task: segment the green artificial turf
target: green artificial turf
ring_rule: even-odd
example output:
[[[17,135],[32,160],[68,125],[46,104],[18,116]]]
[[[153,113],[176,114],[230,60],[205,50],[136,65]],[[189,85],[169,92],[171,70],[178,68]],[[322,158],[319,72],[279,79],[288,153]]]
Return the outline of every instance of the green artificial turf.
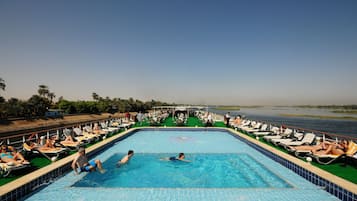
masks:
[[[199,127],[203,127],[204,126],[201,120],[200,120],[196,117],[189,117],[187,121],[187,125],[185,126],[192,127],[197,127],[195,126]]]
[[[42,157],[37,157],[30,160],[31,166],[28,168],[21,169],[19,170],[13,171],[5,178],[0,178],[0,186],[1,186],[10,182],[32,172],[48,165],[52,162],[46,158]]]
[[[215,122],[213,126],[216,127],[226,127],[226,124],[223,122]]]
[[[313,165],[328,172],[332,173],[332,174],[347,180],[353,183],[357,184],[357,168],[350,165],[343,166],[345,165],[341,162],[338,162],[327,165],[323,165],[315,162],[312,162]]]
[[[165,126],[170,127],[176,126],[176,124],[173,119],[172,117],[167,117],[169,118],[166,118],[162,124],[161,125],[161,126]]]

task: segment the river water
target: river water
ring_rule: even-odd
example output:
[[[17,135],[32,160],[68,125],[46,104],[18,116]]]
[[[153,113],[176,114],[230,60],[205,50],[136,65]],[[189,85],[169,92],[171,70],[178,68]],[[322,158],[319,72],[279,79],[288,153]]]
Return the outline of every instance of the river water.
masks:
[[[285,107],[281,107],[267,106],[266,107],[244,108],[244,107],[237,111],[229,111],[232,117],[239,115],[244,116],[249,119],[254,120],[264,121],[273,124],[291,126],[314,130],[336,134],[346,135],[350,137],[357,137],[357,120],[335,119],[325,119],[306,117],[288,117],[280,115],[282,114],[313,115],[330,116],[346,116],[357,117],[357,114],[348,114],[334,113],[327,109],[311,108]],[[209,111],[219,114],[224,114],[228,112],[227,110],[217,110],[210,108]]]

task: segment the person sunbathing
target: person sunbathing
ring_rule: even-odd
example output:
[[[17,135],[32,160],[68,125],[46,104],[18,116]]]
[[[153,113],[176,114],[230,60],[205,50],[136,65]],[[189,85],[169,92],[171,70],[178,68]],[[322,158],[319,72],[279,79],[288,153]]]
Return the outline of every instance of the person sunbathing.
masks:
[[[105,131],[102,130],[98,123],[95,123],[92,130],[92,133],[97,134],[105,134]]]
[[[348,142],[345,140],[343,140],[338,143],[336,143],[325,141],[319,143],[319,144],[311,146],[306,145],[302,146],[289,147],[291,150],[304,151],[302,150],[311,151],[312,154],[317,155],[328,155],[326,154],[338,155],[345,154],[345,151],[346,153],[348,146]]]
[[[7,163],[11,162],[15,164],[30,164],[19,151],[18,153],[15,148],[11,146],[3,145],[1,146],[0,157],[1,161]]]
[[[323,150],[327,150],[332,143],[327,141],[322,141],[317,144],[315,145],[309,145],[293,146],[289,146],[289,149],[295,151],[310,151],[314,154],[319,151]]]
[[[233,122],[233,124],[231,125],[235,126],[239,126],[241,123],[241,119],[238,115]]]
[[[71,147],[76,147],[80,145],[82,143],[78,141],[76,141],[74,140],[71,135],[67,135],[65,139],[62,141],[60,141],[60,144],[64,145],[62,146]]]
[[[24,143],[27,145],[27,149],[33,150],[37,150],[41,152],[52,151],[58,151],[63,149],[60,147],[55,147],[52,141],[53,140],[47,139],[45,144],[43,145],[41,145],[37,143],[30,141],[29,140],[26,142]]]
[[[330,143],[326,149],[323,149],[313,152],[313,154],[318,155],[329,155],[327,154],[336,155],[341,155],[346,153],[348,146],[348,142],[345,140],[343,140],[338,143],[337,142],[333,143]]]

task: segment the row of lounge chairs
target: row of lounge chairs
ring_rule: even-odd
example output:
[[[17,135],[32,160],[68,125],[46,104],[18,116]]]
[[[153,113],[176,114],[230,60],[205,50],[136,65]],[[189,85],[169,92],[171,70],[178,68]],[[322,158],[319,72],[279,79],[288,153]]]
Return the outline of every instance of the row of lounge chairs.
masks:
[[[165,121],[165,119],[169,117],[169,115],[170,115],[168,111],[164,110],[160,110],[150,113],[148,113],[147,118],[147,120],[151,126],[157,126],[161,124]],[[143,121],[146,117],[143,117],[145,118],[142,118]]]
[[[209,126],[213,126],[215,122],[211,113],[205,112],[200,110],[196,110],[194,114],[203,124],[204,125],[208,127]]]
[[[129,128],[133,124],[132,122],[114,121],[104,122],[98,123],[93,126],[86,126],[82,127],[70,128],[63,129],[61,133],[57,133],[52,135],[48,135],[50,134],[40,136],[40,135],[35,133],[30,136],[22,145],[22,149],[23,155],[27,158],[41,156],[46,158],[51,161],[56,161],[57,159],[68,155],[71,150],[76,150],[80,147],[85,145],[89,143],[93,143],[100,140],[104,139],[110,135],[119,132],[120,129],[125,129]],[[3,161],[0,157],[0,177],[5,177],[9,175],[12,171],[18,170],[29,167],[30,163],[26,164],[14,162],[11,163]]]
[[[357,160],[357,144],[352,141],[346,141],[345,145],[342,144],[343,141],[334,140],[319,136],[311,132],[306,132],[294,129],[289,128],[279,127],[261,122],[254,121],[246,119],[238,122],[238,124],[232,121],[230,125],[237,130],[255,137],[258,139],[262,138],[263,140],[276,146],[279,146],[285,149],[290,153],[300,158],[304,158],[305,159],[310,158],[321,164],[329,164],[339,159],[350,160]],[[318,143],[325,143],[329,147],[323,147]],[[319,147],[321,151],[317,152],[311,151]],[[342,149],[343,147],[343,151],[333,151],[340,147]],[[325,139],[322,142],[321,139]]]

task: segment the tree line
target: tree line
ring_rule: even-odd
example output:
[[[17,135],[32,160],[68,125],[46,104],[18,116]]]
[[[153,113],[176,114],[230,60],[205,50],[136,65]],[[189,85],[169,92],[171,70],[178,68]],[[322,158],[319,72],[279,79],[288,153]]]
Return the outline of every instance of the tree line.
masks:
[[[132,98],[127,99],[103,97],[99,96],[97,93],[93,92],[92,95],[93,100],[87,101],[73,101],[67,100],[60,96],[57,102],[54,102],[54,98],[56,97],[55,93],[50,91],[48,86],[44,85],[39,85],[37,92],[39,94],[34,94],[27,100],[22,100],[15,98],[11,98],[7,100],[4,97],[0,96],[0,120],[6,120],[10,118],[22,118],[31,119],[44,117],[46,112],[50,109],[60,109],[66,114],[95,114],[106,113],[127,112],[133,112],[146,111],[152,109],[152,107],[162,105],[175,105],[153,100],[144,102],[139,100],[135,100]],[[5,81],[0,77],[0,91],[4,91],[6,87]]]
[[[349,110],[357,110],[357,105],[354,104],[350,105],[300,105],[295,107],[308,108],[313,108],[328,109],[332,109]]]

